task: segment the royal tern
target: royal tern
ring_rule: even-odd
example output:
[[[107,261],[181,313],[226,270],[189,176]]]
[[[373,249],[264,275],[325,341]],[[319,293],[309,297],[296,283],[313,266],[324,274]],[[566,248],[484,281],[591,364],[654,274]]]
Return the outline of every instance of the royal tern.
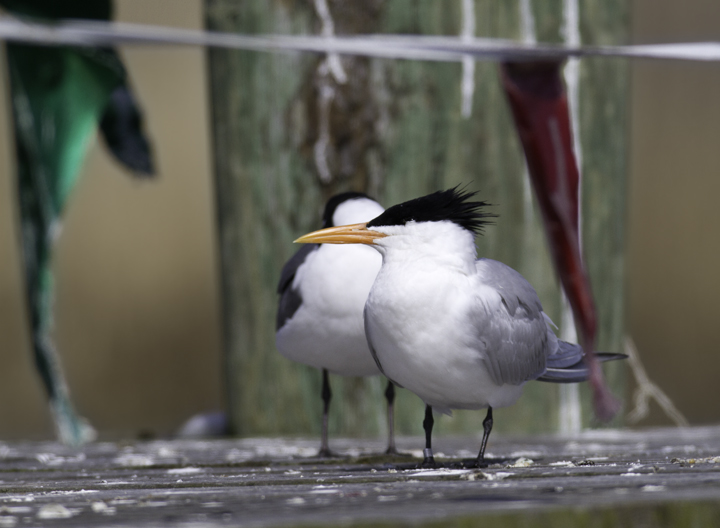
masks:
[[[393,382],[417,394],[426,404],[424,427],[426,438],[424,465],[434,465],[431,444],[433,408],[447,414],[453,409],[488,409],[483,425],[484,432],[476,464],[481,466],[493,421],[491,409],[515,404],[526,381],[575,382],[586,380],[588,375],[581,347],[558,339],[534,289],[517,271],[498,261],[477,257],[474,238],[493,215],[485,212],[486,202],[470,200],[477,193],[462,191],[456,187],[393,206],[369,222],[324,229],[301,237],[296,242],[307,243],[364,244],[375,248],[382,256],[382,265],[369,294],[364,310],[366,335],[378,368]],[[618,354],[605,354],[600,357],[606,360],[624,357]]]
[[[328,433],[328,413],[331,395],[328,373],[346,376],[368,376],[381,374],[368,348],[363,323],[363,311],[368,294],[381,265],[381,257],[375,250],[362,246],[337,247],[333,245],[316,244],[303,247],[284,265],[278,287],[280,297],[277,315],[276,345],[281,354],[290,359],[322,370],[322,389],[323,411],[320,456],[329,456]],[[323,216],[323,225],[327,227],[370,220],[385,211],[378,203],[362,193],[349,192],[334,196],[327,202]],[[385,393],[388,406],[388,453],[396,453],[393,429],[394,386],[389,381]]]

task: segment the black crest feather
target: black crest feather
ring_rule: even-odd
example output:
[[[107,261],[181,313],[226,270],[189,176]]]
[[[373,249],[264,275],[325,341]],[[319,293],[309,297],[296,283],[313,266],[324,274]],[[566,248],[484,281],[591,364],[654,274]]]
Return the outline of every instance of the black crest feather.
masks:
[[[440,191],[390,207],[382,214],[367,223],[367,227],[399,225],[403,225],[411,221],[422,222],[445,221],[451,221],[468,230],[477,234],[481,234],[484,226],[493,223],[486,219],[497,217],[497,215],[482,210],[491,204],[483,201],[470,201],[478,193],[456,188]]]

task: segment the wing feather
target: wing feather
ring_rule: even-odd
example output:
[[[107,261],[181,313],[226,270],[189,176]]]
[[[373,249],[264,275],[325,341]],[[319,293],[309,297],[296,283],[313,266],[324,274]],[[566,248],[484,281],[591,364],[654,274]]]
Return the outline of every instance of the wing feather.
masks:
[[[550,349],[548,335],[550,331],[542,310],[542,306],[535,290],[519,273],[502,263],[488,259],[481,259],[476,262],[479,279],[485,287],[481,289],[479,295],[494,297],[482,299],[476,304],[479,308],[474,315],[483,357],[491,377],[495,383],[518,385],[537,378],[545,372],[547,357]]]
[[[297,271],[311,253],[319,248],[320,244],[308,244],[302,246],[287,262],[282,269],[277,291],[280,296],[276,318],[276,330],[281,328],[285,323],[289,319],[293,316],[302,303],[302,298],[299,291],[292,286],[293,281]]]

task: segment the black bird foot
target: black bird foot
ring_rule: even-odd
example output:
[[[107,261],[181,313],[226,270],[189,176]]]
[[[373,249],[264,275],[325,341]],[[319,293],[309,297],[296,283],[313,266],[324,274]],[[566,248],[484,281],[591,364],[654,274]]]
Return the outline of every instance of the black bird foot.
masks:
[[[426,469],[430,468],[431,469],[437,468],[437,464],[434,459],[434,457],[426,457],[419,466],[419,468]]]
[[[455,463],[453,467],[460,469],[468,469],[487,468],[493,465],[499,464],[504,465],[512,462],[511,459],[499,458],[486,458],[480,459],[476,458],[471,458],[463,459],[459,462]]]
[[[437,464],[435,460],[431,449],[426,448],[424,451],[424,457],[423,461],[420,465],[419,468],[436,468]]]
[[[460,464],[461,468],[468,469],[487,468],[489,464],[487,460],[483,459],[474,458],[470,459],[466,459],[462,460]]]
[[[332,451],[328,448],[321,448],[315,456],[315,458],[339,458],[340,456],[339,454]]]

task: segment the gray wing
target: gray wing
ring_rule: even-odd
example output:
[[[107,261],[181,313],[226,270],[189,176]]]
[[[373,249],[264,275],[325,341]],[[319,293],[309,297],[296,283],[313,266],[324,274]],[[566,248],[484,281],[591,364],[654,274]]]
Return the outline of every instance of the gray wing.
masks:
[[[543,313],[542,306],[536,292],[520,273],[500,262],[489,259],[480,259],[475,263],[485,285],[495,290],[500,296],[502,304],[493,311],[486,303],[480,303],[479,313],[475,313],[475,323],[478,328],[478,336],[485,354],[484,359],[491,377],[495,383],[517,385],[537,378],[545,372],[547,356],[549,352],[548,335],[549,329]]]
[[[302,303],[302,298],[299,291],[292,287],[293,280],[298,269],[305,261],[311,253],[319,248],[319,244],[306,244],[301,247],[288,261],[283,267],[278,285],[277,292],[280,296],[276,320],[276,330],[280,329],[285,323],[289,319],[293,316]]]

